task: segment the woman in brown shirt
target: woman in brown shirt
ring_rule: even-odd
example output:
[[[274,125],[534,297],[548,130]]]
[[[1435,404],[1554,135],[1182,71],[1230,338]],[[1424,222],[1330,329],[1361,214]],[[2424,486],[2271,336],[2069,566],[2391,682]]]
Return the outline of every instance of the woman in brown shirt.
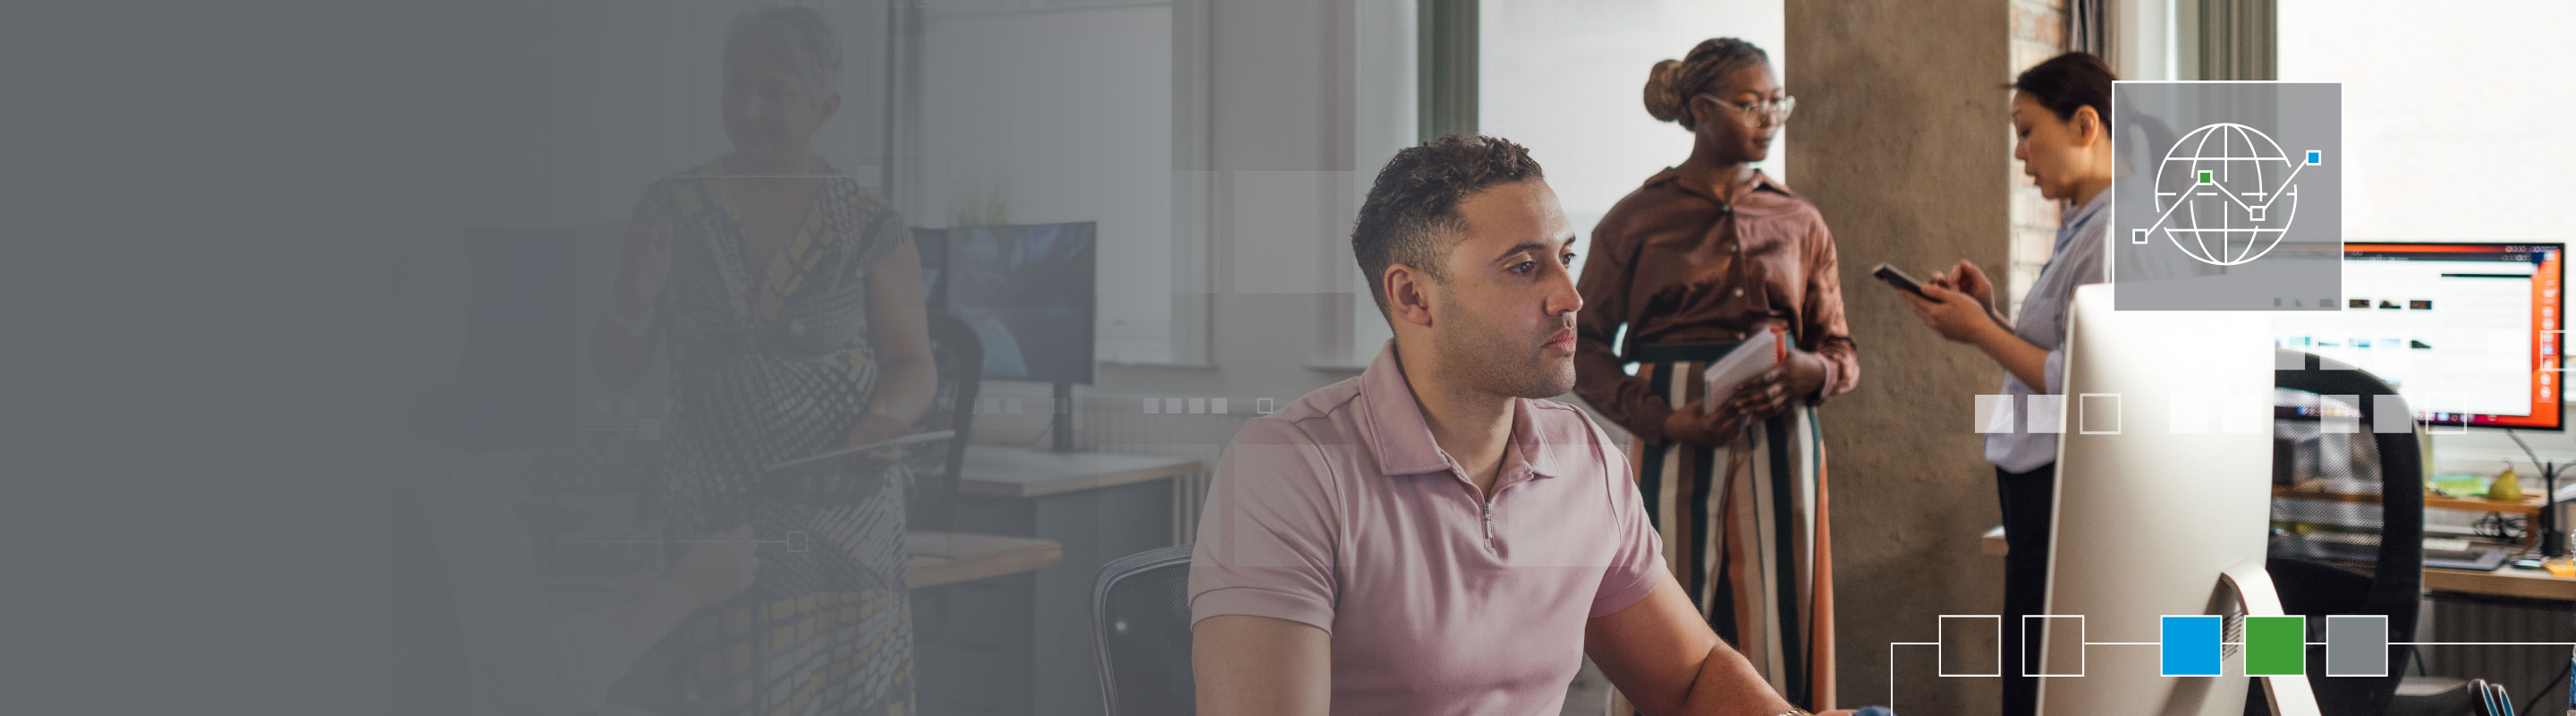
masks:
[[[1666,546],[1667,562],[1724,639],[1733,644],[1791,701],[1819,711],[1831,707],[1833,653],[1824,458],[1811,406],[1856,385],[1858,368],[1842,311],[1834,243],[1814,206],[1750,166],[1766,158],[1770,143],[1791,109],[1761,49],[1741,40],[1721,37],[1698,44],[1684,60],[1658,62],[1645,89],[1646,106],[1657,119],[1676,122],[1696,135],[1693,152],[1681,166],[1661,171],[1617,204],[1599,224],[1578,286],[1587,306],[1578,316],[1577,395],[1637,437],[1630,451],[1642,494]],[[1710,362],[1758,331],[1777,331],[1789,348],[1779,364],[1707,410],[1700,374]],[[1624,348],[1613,342],[1624,326]]]

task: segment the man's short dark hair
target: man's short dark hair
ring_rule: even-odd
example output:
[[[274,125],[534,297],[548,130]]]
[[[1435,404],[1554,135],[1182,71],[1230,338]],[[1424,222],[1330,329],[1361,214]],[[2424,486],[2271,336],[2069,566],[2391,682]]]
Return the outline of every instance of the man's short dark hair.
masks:
[[[1383,314],[1390,308],[1382,277],[1389,266],[1401,263],[1442,279],[1442,256],[1466,223],[1457,208],[1464,199],[1497,184],[1543,179],[1542,169],[1521,145],[1502,139],[1470,134],[1454,134],[1400,151],[1378,174],[1358,214],[1352,238],[1355,257]]]

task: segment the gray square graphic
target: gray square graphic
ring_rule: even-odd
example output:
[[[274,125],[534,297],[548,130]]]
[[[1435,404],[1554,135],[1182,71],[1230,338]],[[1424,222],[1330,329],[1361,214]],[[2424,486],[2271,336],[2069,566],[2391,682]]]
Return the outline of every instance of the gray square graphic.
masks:
[[[2389,652],[2386,615],[2328,615],[2325,623],[2326,653],[2326,675],[2331,676],[2355,676],[2378,677],[2387,675]]]
[[[2115,83],[2112,101],[2114,173],[2109,247],[2117,310],[2339,311],[2342,207],[2340,84],[2257,82],[2122,82]]]

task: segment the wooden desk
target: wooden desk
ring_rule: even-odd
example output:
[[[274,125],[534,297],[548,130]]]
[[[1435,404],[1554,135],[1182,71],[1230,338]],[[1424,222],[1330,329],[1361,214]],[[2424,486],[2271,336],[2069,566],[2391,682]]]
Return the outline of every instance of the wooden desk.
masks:
[[[2428,493],[2423,497],[2425,509],[2433,509],[2525,515],[2537,515],[2545,508],[2541,496],[2528,496],[2518,501],[2493,500],[2484,498],[2455,498]],[[2274,487],[2271,492],[2275,498],[2283,498],[2369,504],[2378,504],[2382,502],[2381,496],[2376,494],[2327,492],[2315,490],[2304,490],[2285,487]]]
[[[935,532],[912,532],[907,535],[907,580],[912,590],[1033,571],[1061,563],[1063,551],[1059,543],[1050,540],[965,533]]]
[[[2515,597],[2576,602],[2576,579],[2559,578],[2543,570],[2518,568],[2507,566],[2493,571],[2482,571],[2439,568],[2425,568],[2424,573],[2424,587],[2432,591]],[[1989,555],[2006,555],[2009,550],[2001,525],[1985,532],[1980,542],[1980,552]]]
[[[1015,498],[1030,498],[1133,484],[1200,473],[1204,465],[1197,459],[1081,452],[1061,453],[978,445],[967,448],[960,475],[959,491],[966,495]]]

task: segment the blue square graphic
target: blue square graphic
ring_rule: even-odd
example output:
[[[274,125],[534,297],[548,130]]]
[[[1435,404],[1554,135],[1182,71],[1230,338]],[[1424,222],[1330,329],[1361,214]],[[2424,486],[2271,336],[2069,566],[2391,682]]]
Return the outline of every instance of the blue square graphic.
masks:
[[[2160,652],[2163,676],[2222,676],[2222,651],[2221,646],[2222,618],[2217,616],[2164,616],[2161,621]]]
[[[2309,150],[2306,154],[2306,163],[2313,165],[2322,163],[2320,150]]]

